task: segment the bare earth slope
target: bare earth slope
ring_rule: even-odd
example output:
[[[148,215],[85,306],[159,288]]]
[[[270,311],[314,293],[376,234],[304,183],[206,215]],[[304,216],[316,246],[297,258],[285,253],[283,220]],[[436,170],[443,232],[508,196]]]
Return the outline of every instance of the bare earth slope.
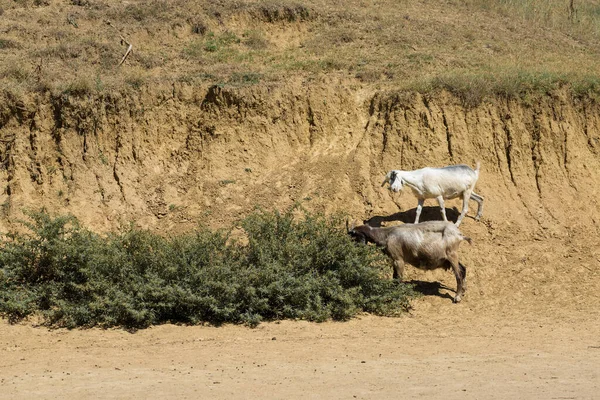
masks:
[[[448,15],[441,6],[425,15],[417,2],[400,15],[379,15],[374,29],[368,8],[356,14],[324,9],[314,19],[289,21],[285,18],[267,28],[264,39],[274,53],[252,53],[246,40],[215,52],[193,53],[208,44],[191,29],[204,26],[193,18],[160,30],[169,15],[186,16],[183,2],[171,9],[168,2],[111,3],[44,1],[1,2],[0,81],[7,86],[0,92],[0,232],[16,228],[24,207],[45,207],[56,213],[72,213],[89,228],[107,232],[131,221],[145,228],[162,232],[188,231],[201,222],[213,227],[227,226],[257,207],[285,209],[296,202],[311,210],[348,213],[351,218],[394,224],[413,220],[416,200],[410,193],[392,194],[380,186],[388,169],[406,169],[462,163],[483,165],[476,191],[486,198],[482,221],[466,218],[460,228],[474,243],[461,246],[461,258],[468,271],[468,290],[461,305],[451,304],[454,279],[445,271],[423,272],[407,267],[407,275],[423,293],[410,315],[393,319],[364,316],[346,323],[315,324],[298,321],[262,324],[256,330],[237,326],[213,327],[158,326],[132,334],[117,330],[50,330],[0,321],[0,398],[313,398],[453,398],[597,399],[600,379],[600,238],[600,105],[593,95],[575,95],[567,87],[539,95],[489,98],[471,105],[443,90],[426,95],[386,90],[409,76],[418,63],[426,74],[483,63],[489,53],[518,65],[523,57],[529,67],[541,60],[560,72],[568,59],[587,67],[581,70],[596,75],[596,42],[537,27],[522,34],[528,23],[504,16],[488,33],[495,16],[479,9],[467,20]],[[221,40],[232,31],[240,37],[256,20],[245,14],[266,10],[251,2],[242,8],[217,1],[217,13],[205,11],[206,25]],[[249,85],[219,84],[189,77],[198,65],[227,74],[252,69],[237,57],[269,60],[259,72],[280,78]],[[122,54],[114,33],[101,19],[107,16],[130,29],[138,47],[124,70],[111,70],[114,85],[108,90],[92,89],[109,78],[98,73]],[[374,46],[371,30],[388,45],[398,45],[404,50],[392,64],[385,58],[395,47],[382,47],[371,62],[349,53],[318,55],[322,39],[336,40],[324,47],[341,50],[346,42],[360,54]],[[305,75],[278,68],[294,49],[290,64],[328,66],[327,60],[340,58],[337,73]],[[425,49],[430,31],[456,36],[440,49]],[[417,42],[405,46],[395,33],[404,26],[408,37],[427,28]],[[422,220],[441,218],[435,203],[427,203]],[[310,36],[317,22],[331,26],[335,34]],[[505,25],[509,39],[488,45]],[[380,85],[376,82],[395,68],[403,71]],[[448,215],[455,218],[458,201],[448,201]],[[58,87],[31,89],[46,80]],[[361,24],[361,31],[352,35],[353,20]],[[47,59],[46,64],[31,63],[33,56]],[[382,29],[389,19],[403,24]],[[479,27],[463,34],[464,25]],[[539,33],[548,49],[535,41]],[[457,56],[469,51],[475,54],[464,59]],[[166,47],[156,44],[164,35]]]

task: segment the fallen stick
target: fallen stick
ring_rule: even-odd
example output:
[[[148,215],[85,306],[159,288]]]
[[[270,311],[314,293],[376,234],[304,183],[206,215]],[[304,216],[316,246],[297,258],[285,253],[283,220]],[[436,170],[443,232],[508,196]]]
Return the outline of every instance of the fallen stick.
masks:
[[[122,45],[124,43],[129,46],[128,47],[124,55],[118,65],[120,67],[131,52],[133,47],[131,43],[127,41],[123,35],[120,32],[109,20],[105,20],[106,24],[112,27],[118,34],[121,40]]]

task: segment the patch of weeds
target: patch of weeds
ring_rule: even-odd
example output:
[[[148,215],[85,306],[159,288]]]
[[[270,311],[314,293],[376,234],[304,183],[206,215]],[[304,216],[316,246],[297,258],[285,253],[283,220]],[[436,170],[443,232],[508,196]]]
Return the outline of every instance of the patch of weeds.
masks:
[[[209,32],[203,40],[196,40],[184,47],[183,53],[191,57],[199,57],[206,53],[218,53],[227,50],[231,45],[240,43],[242,41],[236,35],[230,32],[226,32],[218,35],[213,32]]]
[[[104,153],[100,150],[99,151],[99,157],[102,164],[107,165],[108,165],[108,160]]]
[[[434,56],[430,54],[424,53],[411,53],[407,55],[407,57],[408,61],[412,64],[420,67],[426,65],[432,65],[435,60]]]
[[[127,4],[124,11],[123,15],[131,18],[139,22],[143,22],[149,20],[158,20],[164,18],[171,10],[171,6],[168,1],[156,0],[151,1],[147,1],[136,3]]]
[[[242,35],[243,39],[243,44],[250,48],[254,50],[265,50],[268,46],[268,41],[264,37],[261,32],[252,30],[254,31],[247,31]]]
[[[301,4],[285,4],[273,2],[265,2],[256,7],[252,12],[257,17],[269,23],[282,22],[292,22],[309,20],[312,16],[311,10],[307,7]]]
[[[0,213],[5,217],[9,215],[10,211],[10,202],[7,198],[7,200],[1,204],[0,205]]]
[[[99,73],[96,75],[95,82],[95,88],[96,92],[100,93],[101,92],[104,90],[104,84],[102,81],[100,74]]]
[[[225,186],[231,184],[235,184],[236,182],[236,180],[225,179],[225,180],[218,181],[220,185]]]
[[[40,50],[36,51],[36,56],[43,58],[58,58],[62,60],[71,60],[80,57],[83,50],[79,44],[69,43],[60,43],[60,44]]]
[[[0,50],[7,49],[17,49],[21,47],[19,43],[15,41],[10,39],[0,38]]]
[[[15,81],[19,83],[25,82],[29,78],[29,73],[26,68],[21,65],[17,64],[13,64],[8,67],[0,73],[0,77],[5,78],[13,79]]]
[[[75,80],[67,84],[66,88],[62,92],[62,94],[75,96],[78,97],[89,95],[93,92],[93,86],[88,79],[82,77]]]
[[[131,75],[126,78],[125,81],[127,84],[135,89],[139,89],[143,87],[145,83],[145,79],[142,75],[134,74],[136,75]]]
[[[248,173],[251,173],[252,171],[252,169],[250,168],[245,168],[244,171]]]
[[[355,73],[355,78],[362,82],[375,82],[379,80],[381,76],[381,71],[377,69],[374,69],[370,68],[368,69],[363,69]]]
[[[250,85],[259,83],[261,78],[260,74],[251,72],[247,73],[237,73],[237,72],[232,74],[229,80],[229,83],[236,84],[246,84]]]
[[[188,56],[191,57],[196,58],[200,57],[203,53],[204,42],[199,40],[194,40],[183,48],[183,54]]]
[[[204,47],[204,50],[211,52],[215,52],[230,45],[240,43],[240,39],[233,33],[229,32],[226,32],[220,35],[216,35],[211,31],[207,36]]]
[[[573,92],[575,96],[580,97],[588,97],[596,100],[597,102],[600,98],[600,77],[593,75],[588,75],[573,80],[572,87]]]

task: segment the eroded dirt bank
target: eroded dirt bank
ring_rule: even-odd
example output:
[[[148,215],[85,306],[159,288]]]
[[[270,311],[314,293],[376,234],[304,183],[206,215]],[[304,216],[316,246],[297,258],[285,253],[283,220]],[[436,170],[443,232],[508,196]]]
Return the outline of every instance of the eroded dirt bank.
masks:
[[[291,82],[285,87],[228,88],[176,86],[143,91],[137,96],[113,95],[95,99],[64,98],[8,99],[0,105],[1,211],[0,230],[9,230],[23,208],[45,206],[52,211],[75,214],[86,226],[104,232],[132,220],[144,227],[172,232],[192,229],[200,220],[215,227],[226,225],[258,206],[282,209],[298,201],[311,210],[344,211],[356,219],[378,216],[390,223],[409,217],[417,202],[411,194],[392,195],[380,186],[386,170],[482,161],[482,172],[476,190],[486,198],[483,221],[465,220],[460,228],[474,240],[473,246],[461,246],[461,257],[468,270],[469,289],[461,305],[451,304],[452,275],[443,271],[420,272],[408,267],[408,279],[419,281],[426,296],[416,301],[412,316],[393,319],[366,317],[346,323],[313,324],[293,322],[265,324],[255,331],[240,327],[157,327],[131,335],[120,331],[52,331],[1,323],[2,384],[6,398],[38,396],[52,398],[69,392],[78,397],[197,397],[200,392],[216,398],[249,397],[266,392],[274,397],[305,398],[307,385],[314,388],[315,398],[397,398],[398,393],[433,398],[594,398],[598,388],[598,312],[600,267],[598,183],[600,179],[600,104],[559,92],[534,101],[494,100],[469,109],[447,93],[426,97],[415,94],[377,93],[332,80],[307,85]],[[440,218],[435,204],[426,203],[425,219]]]
[[[327,80],[307,86],[299,82],[284,86],[243,88],[195,87],[177,84],[167,88],[147,90],[135,95],[110,94],[96,98],[54,97],[48,95],[32,99],[6,98],[2,105],[0,124],[2,231],[7,229],[24,207],[45,205],[52,211],[73,213],[90,227],[103,231],[132,220],[145,227],[172,230],[192,228],[199,219],[220,225],[241,217],[256,205],[281,208],[300,200],[307,208],[327,211],[342,210],[360,218],[415,208],[411,195],[392,196],[379,186],[388,169],[482,162],[482,173],[477,188],[486,198],[485,219],[489,235],[505,228],[512,234],[563,234],[573,231],[597,231],[599,215],[598,193],[600,138],[600,105],[591,100],[572,98],[565,92],[526,102],[500,99],[465,109],[458,100],[445,93],[434,96],[379,93]]]

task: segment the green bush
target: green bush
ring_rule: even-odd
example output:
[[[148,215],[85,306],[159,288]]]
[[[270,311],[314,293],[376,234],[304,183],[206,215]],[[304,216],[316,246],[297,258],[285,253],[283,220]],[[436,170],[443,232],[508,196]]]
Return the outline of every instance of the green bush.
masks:
[[[0,246],[0,314],[14,322],[33,314],[40,314],[47,325],[63,327],[119,326],[135,329],[166,322],[193,324],[241,323],[253,326],[264,320],[303,319],[314,321],[347,320],[361,311],[382,315],[394,315],[408,309],[413,288],[390,280],[386,273],[390,269],[386,258],[374,247],[355,245],[340,227],[340,219],[307,213],[294,217],[299,211],[294,208],[285,213],[256,211],[239,223],[247,235],[243,240],[231,240],[229,231],[198,228],[194,233],[168,238],[131,227],[123,232],[101,236],[81,227],[76,219],[70,216],[51,217],[46,211],[28,212],[31,221],[24,222],[30,233],[9,233]]]

